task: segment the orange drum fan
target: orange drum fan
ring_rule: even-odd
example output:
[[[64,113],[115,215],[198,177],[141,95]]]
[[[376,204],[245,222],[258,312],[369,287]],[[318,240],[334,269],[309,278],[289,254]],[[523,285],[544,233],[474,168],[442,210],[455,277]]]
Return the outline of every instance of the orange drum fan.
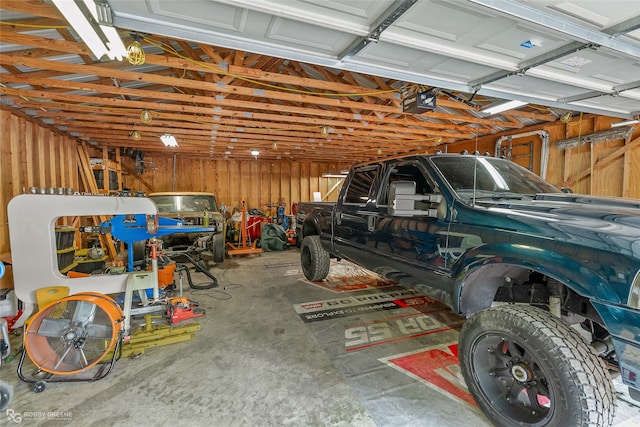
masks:
[[[18,368],[18,375],[23,381],[34,383],[33,391],[40,392],[44,390],[47,381],[54,382],[77,381],[95,381],[103,378],[111,371],[122,340],[123,324],[124,317],[121,308],[112,298],[100,293],[85,292],[63,298],[44,307],[28,322],[24,337],[24,347]],[[37,369],[33,375],[34,379],[29,379],[22,374],[25,352]],[[85,373],[96,366],[95,375],[70,377],[68,375]],[[110,361],[101,363],[107,356],[112,351]],[[51,379],[55,375],[67,376],[62,379]]]

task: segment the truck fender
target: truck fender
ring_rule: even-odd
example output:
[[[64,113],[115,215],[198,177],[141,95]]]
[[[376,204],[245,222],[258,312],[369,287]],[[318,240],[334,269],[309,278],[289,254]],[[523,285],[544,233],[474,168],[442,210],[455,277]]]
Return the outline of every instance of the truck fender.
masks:
[[[319,227],[317,216],[311,212],[307,213],[302,223],[302,228],[301,230],[302,234],[302,238],[311,235],[320,235],[320,225]]]
[[[578,294],[590,298],[620,303],[619,298],[608,285],[607,281],[598,273],[581,264],[572,257],[553,251],[542,248],[527,247],[521,244],[502,244],[481,246],[467,251],[455,263],[452,270],[455,286],[454,310],[462,314],[468,316],[478,311],[491,306],[497,289],[506,282],[505,277],[517,278],[521,277],[525,278],[534,271],[557,280]]]

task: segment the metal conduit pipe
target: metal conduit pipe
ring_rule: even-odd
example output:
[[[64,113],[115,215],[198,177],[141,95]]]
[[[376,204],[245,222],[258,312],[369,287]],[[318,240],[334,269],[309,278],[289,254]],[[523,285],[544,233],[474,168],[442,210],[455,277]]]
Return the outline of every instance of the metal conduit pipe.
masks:
[[[545,179],[548,165],[549,147],[549,132],[542,130],[537,130],[518,134],[503,136],[497,139],[495,147],[495,156],[499,158],[502,143],[506,140],[512,140],[516,138],[520,138],[530,136],[538,135],[542,141],[541,158],[540,177]]]

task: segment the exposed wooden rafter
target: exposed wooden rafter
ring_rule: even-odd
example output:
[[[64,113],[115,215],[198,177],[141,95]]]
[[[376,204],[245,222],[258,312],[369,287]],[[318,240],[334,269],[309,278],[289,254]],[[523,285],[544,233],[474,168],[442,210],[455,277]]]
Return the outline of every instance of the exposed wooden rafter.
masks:
[[[175,151],[164,147],[157,137],[167,132],[174,134],[180,143],[179,152],[182,156],[248,159],[253,148],[259,150],[262,157],[356,162],[432,148],[438,145],[523,127],[530,124],[556,120],[556,116],[537,110],[512,111],[496,118],[487,118],[478,113],[478,107],[443,94],[438,96],[438,110],[417,115],[402,113],[401,90],[412,83],[327,69],[314,65],[151,35],[144,35],[145,64],[139,68],[124,61],[96,61],[89,50],[65,28],[66,22],[51,4],[36,0],[3,0],[0,8],[32,16],[0,24],[1,42],[24,48],[13,48],[0,55],[0,65],[6,72],[0,74],[0,95],[11,109],[27,114],[34,120],[96,146],[109,147],[135,147],[155,155],[172,155]],[[151,110],[153,122],[145,125],[138,117],[143,109]],[[120,32],[126,45],[134,39],[124,30]],[[130,136],[134,128],[143,136],[136,142]],[[51,28],[51,35],[42,31],[43,27]],[[320,134],[325,126],[329,135]]]

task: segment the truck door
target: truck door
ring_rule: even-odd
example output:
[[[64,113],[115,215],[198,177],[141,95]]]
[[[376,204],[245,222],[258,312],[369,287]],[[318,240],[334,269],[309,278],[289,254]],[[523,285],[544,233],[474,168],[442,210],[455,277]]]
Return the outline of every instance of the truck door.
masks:
[[[378,216],[375,233],[370,233],[371,239],[368,244],[375,250],[378,264],[373,270],[404,285],[414,288],[434,298],[450,303],[453,288],[443,252],[446,248],[446,239],[448,223],[445,219],[446,215],[446,202],[435,183],[419,160],[399,161],[389,169],[382,181],[375,209]],[[390,197],[390,189],[395,190],[401,186],[405,189],[406,199],[404,206],[394,205]]]
[[[371,263],[367,249],[367,242],[370,238],[368,234],[372,233],[373,216],[377,212],[370,210],[374,203],[372,199],[377,189],[377,182],[381,169],[380,165],[372,165],[356,169],[347,184],[342,190],[340,201],[336,206],[335,215],[333,223],[334,230],[333,235],[334,250],[343,258],[350,259],[365,267],[370,268]]]

